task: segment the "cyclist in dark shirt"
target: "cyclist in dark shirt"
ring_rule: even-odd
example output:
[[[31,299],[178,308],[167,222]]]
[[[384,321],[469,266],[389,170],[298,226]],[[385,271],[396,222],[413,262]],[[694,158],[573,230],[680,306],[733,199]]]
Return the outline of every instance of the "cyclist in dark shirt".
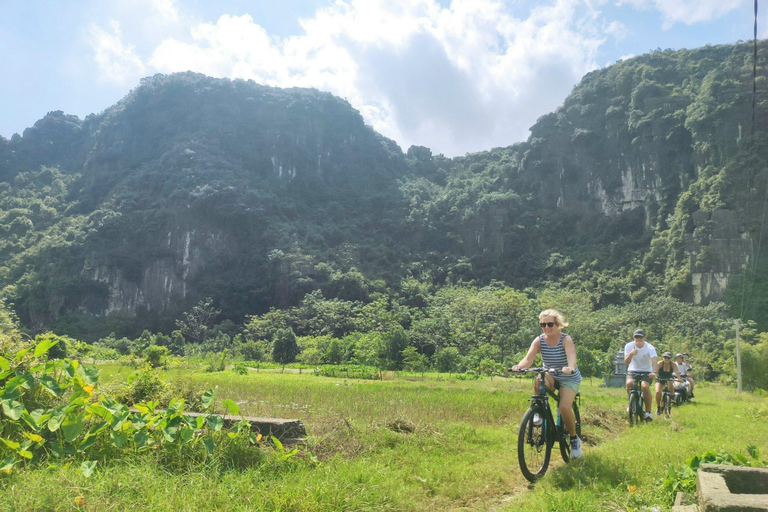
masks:
[[[667,351],[663,353],[663,360],[658,361],[655,370],[657,377],[655,385],[655,394],[657,406],[657,416],[661,414],[661,410],[662,384],[661,380],[667,380],[666,384],[667,388],[672,395],[674,395],[674,388],[672,379],[673,375],[680,379],[681,377],[677,364],[673,361],[671,352]]]

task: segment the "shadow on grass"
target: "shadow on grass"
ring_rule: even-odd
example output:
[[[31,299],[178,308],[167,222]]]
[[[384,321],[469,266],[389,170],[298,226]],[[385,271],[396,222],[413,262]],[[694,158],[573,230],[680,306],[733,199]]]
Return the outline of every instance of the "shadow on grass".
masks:
[[[557,468],[546,478],[551,480],[551,484],[561,490],[565,490],[587,486],[593,486],[601,488],[611,488],[639,483],[639,479],[634,475],[638,472],[624,462],[606,458],[596,454],[587,454],[582,458]]]

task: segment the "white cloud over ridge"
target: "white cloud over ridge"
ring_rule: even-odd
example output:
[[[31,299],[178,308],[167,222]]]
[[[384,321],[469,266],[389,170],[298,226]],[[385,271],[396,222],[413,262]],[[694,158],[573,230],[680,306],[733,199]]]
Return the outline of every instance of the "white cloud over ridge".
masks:
[[[526,8],[523,3],[498,0],[453,0],[447,9],[434,0],[337,0],[300,23],[304,33],[282,38],[272,35],[248,14],[224,14],[215,22],[193,22],[179,11],[176,0],[147,0],[166,22],[175,21],[176,34],[149,46],[143,63],[131,47],[123,44],[119,26],[114,21],[107,30],[93,27],[91,32],[96,61],[107,79],[135,82],[145,74],[192,70],[216,77],[243,78],[278,87],[313,87],[346,98],[376,130],[393,139],[405,149],[412,144],[428,146],[435,152],[453,156],[523,141],[538,117],[557,108],[584,73],[596,68],[597,49],[609,39],[620,41],[628,31],[624,23],[606,18],[599,10],[611,2],[658,10],[664,17],[664,24],[711,18],[736,7],[742,0],[549,0]]]
[[[578,0],[560,0],[549,6],[537,7],[523,20],[498,0],[455,0],[449,8],[442,8],[433,0],[404,0],[396,3],[379,0],[339,1],[301,22],[305,34],[279,39],[271,36],[248,15],[222,15],[216,23],[201,23],[191,28],[189,42],[168,37],[157,46],[147,62],[155,70],[166,73],[192,70],[219,77],[238,77],[280,87],[314,87],[347,98],[376,130],[398,141],[405,149],[412,144],[424,145],[451,156],[525,140],[536,117],[560,104],[571,88],[585,72],[595,68],[594,54],[604,39],[592,28],[594,17],[577,8]]]
[[[109,82],[126,85],[135,81],[135,77],[143,75],[145,71],[144,65],[132,46],[123,43],[120,25],[116,20],[110,20],[107,30],[96,25],[91,25],[88,35],[88,40],[94,52],[94,59],[100,71],[100,79]]]
[[[711,20],[722,16],[744,4],[745,0],[618,0],[618,4],[629,4],[638,9],[657,9],[662,15],[664,20],[663,29],[670,29],[675,23],[682,23],[688,25]]]

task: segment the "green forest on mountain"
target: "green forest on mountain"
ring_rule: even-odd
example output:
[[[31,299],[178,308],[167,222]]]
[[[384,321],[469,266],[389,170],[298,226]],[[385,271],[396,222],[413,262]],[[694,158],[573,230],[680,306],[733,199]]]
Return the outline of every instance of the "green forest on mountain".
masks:
[[[691,352],[702,379],[734,380],[734,319],[741,319],[749,386],[767,389],[768,347],[768,296],[765,211],[768,170],[766,43],[760,41],[753,111],[752,45],[743,44],[651,52],[587,74],[557,110],[539,118],[526,142],[451,159],[414,145],[404,153],[396,143],[376,133],[346,101],[314,90],[274,88],[187,73],[147,78],[116,105],[84,120],[53,111],[21,136],[0,140],[0,291],[3,319],[16,317],[31,335],[50,330],[63,337],[67,351],[92,351],[81,339],[123,354],[140,354],[152,345],[179,355],[228,351],[247,360],[364,365],[380,368],[492,373],[518,361],[537,332],[537,312],[548,306],[565,312],[585,375],[602,375],[635,327],[644,326],[657,349]],[[693,273],[716,273],[723,262],[729,265],[728,287],[722,297],[694,305]],[[718,253],[716,214],[734,211],[732,239],[749,240],[752,250],[743,261]],[[629,206],[622,202],[627,185],[650,192]],[[154,275],[170,277],[161,294],[146,288]]]

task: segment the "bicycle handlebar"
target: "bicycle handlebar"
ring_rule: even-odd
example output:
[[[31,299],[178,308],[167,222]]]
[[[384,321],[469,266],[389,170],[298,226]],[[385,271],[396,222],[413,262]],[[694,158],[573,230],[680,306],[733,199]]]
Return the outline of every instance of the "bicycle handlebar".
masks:
[[[529,368],[520,368],[516,370],[512,368],[508,368],[509,373],[530,373],[534,372],[538,373],[545,372],[550,373],[554,375],[559,376],[564,375],[561,369],[542,367],[533,367]]]

